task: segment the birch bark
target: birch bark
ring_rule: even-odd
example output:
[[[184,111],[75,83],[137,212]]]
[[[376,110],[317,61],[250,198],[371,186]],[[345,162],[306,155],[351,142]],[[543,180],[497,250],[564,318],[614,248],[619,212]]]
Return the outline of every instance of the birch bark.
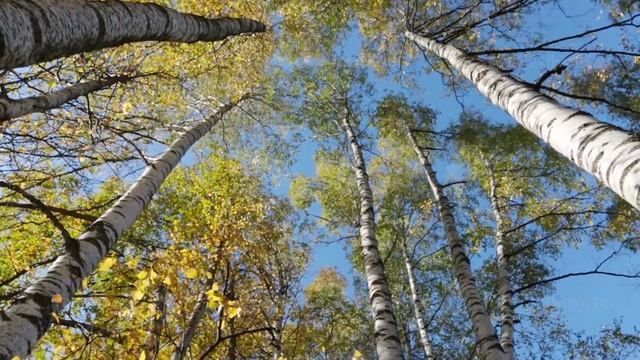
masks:
[[[60,311],[70,300],[84,278],[90,275],[124,232],[130,228],[162,184],[191,146],[211,130],[221,117],[236,104],[221,105],[215,115],[196,124],[182,135],[157,159],[148,166],[140,177],[116,203],[99,218],[79,237],[75,251],[68,251],[57,259],[48,270],[31,285],[23,293],[11,306],[3,311],[0,317],[0,359],[11,359],[17,356],[23,357],[30,353],[37,342],[46,332],[52,323],[52,313]],[[54,295],[62,295],[62,301],[58,303],[52,301]]]
[[[433,195],[438,207],[445,228],[445,232],[449,243],[450,255],[453,263],[455,276],[463,298],[465,302],[467,312],[472,322],[481,356],[489,360],[505,360],[505,355],[491,321],[480,291],[477,287],[466,251],[464,241],[458,232],[451,206],[437,178],[430,161],[423,152],[409,126],[403,118],[403,124],[412,146],[425,170]]]
[[[105,79],[92,80],[73,85],[61,90],[42,95],[16,100],[5,98],[0,98],[0,124],[14,118],[27,115],[32,113],[43,112],[57,108],[70,101],[99,90],[105,89],[117,83],[122,83],[131,80],[131,78],[125,77],[114,77]]]
[[[4,70],[33,64],[79,53],[141,41],[166,41],[191,43],[198,41],[218,41],[230,36],[246,33],[265,32],[265,25],[257,21],[239,18],[227,18],[209,19],[199,16],[181,13],[156,4],[146,3],[130,3],[113,0],[101,1],[79,0],[8,0],[0,2],[0,70]]]
[[[496,221],[496,250],[498,274],[498,287],[500,295],[500,303],[501,325],[500,342],[505,352],[506,360],[512,360],[515,358],[514,337],[514,321],[513,306],[507,256],[505,232],[505,225],[497,193],[498,185],[493,170],[493,165],[487,161],[487,168],[489,172],[490,188],[491,205]]]
[[[403,240],[402,249],[402,254],[409,281],[412,303],[420,337],[427,360],[435,360],[435,358],[428,333],[427,328],[427,323],[424,318],[424,310],[420,297],[417,292],[417,288],[415,278],[413,264],[408,252],[406,244]]]
[[[375,220],[373,198],[373,194],[369,184],[369,179],[361,146],[353,129],[347,115],[342,120],[341,126],[348,138],[355,161],[355,170],[360,200],[360,235],[362,251],[364,257],[365,269],[369,291],[369,297],[374,319],[374,337],[376,344],[376,351],[380,360],[395,360],[403,358],[402,347],[393,308],[393,302],[384,270],[383,262],[378,249],[378,244],[375,231]]]
[[[564,106],[525,83],[478,59],[468,55],[451,45],[443,44],[407,31],[407,37],[426,49],[447,61],[465,77],[475,84],[477,88],[495,104],[511,115],[514,119],[561,154],[594,176],[635,208],[640,209],[640,137],[610,124],[602,122],[585,112]]]

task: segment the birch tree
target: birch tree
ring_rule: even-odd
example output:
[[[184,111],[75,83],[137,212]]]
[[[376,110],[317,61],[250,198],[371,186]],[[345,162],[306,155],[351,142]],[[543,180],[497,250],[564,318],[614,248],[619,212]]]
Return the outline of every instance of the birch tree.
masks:
[[[378,357],[382,359],[397,359],[402,358],[402,349],[393,310],[393,303],[384,271],[382,259],[377,248],[377,241],[375,231],[375,223],[373,199],[373,194],[370,187],[363,152],[349,118],[349,110],[345,109],[347,114],[342,120],[341,126],[349,141],[355,160],[355,168],[361,204],[360,234],[370,297],[374,319],[374,325]]]
[[[0,357],[11,359],[15,356],[23,356],[30,353],[33,347],[49,328],[53,320],[52,313],[59,311],[73,296],[85,277],[95,270],[100,262],[108,253],[120,236],[130,228],[157,191],[162,183],[175,167],[190,147],[207,133],[234,104],[221,106],[215,115],[193,126],[172,144],[161,157],[155,160],[121,198],[97,220],[76,240],[71,239],[65,245],[65,254],[59,257],[43,275],[32,284],[14,304],[4,311],[5,315],[0,323]]]
[[[454,268],[461,292],[466,304],[468,314],[474,325],[480,353],[489,359],[504,359],[504,353],[490,320],[482,294],[476,286],[474,277],[470,266],[470,262],[465,252],[464,241],[456,229],[452,211],[445,194],[435,176],[435,172],[427,158],[420,148],[412,132],[407,125],[406,130],[411,141],[432,185],[435,199],[440,209],[442,220],[445,224],[452,259],[454,264]]]
[[[466,251],[466,246],[462,237],[458,232],[452,208],[446,195],[438,180],[424,147],[419,144],[413,130],[420,124],[431,119],[413,119],[412,111],[400,104],[399,108],[382,110],[390,112],[397,117],[397,121],[403,124],[403,128],[427,176],[434,200],[439,210],[439,214],[445,228],[445,233],[448,240],[451,260],[453,264],[453,269],[458,285],[466,306],[467,313],[473,325],[478,348],[481,355],[489,359],[504,359],[505,354],[491,321],[482,293],[475,280]]]
[[[625,247],[624,240],[630,235],[624,231],[614,236],[610,232],[614,227],[606,213],[615,209],[601,209],[601,198],[606,189],[592,188],[582,180],[578,169],[568,165],[568,160],[548,147],[539,139],[522,127],[490,123],[477,113],[466,111],[461,117],[460,124],[451,128],[456,134],[455,143],[460,156],[471,172],[467,187],[468,194],[484,199],[489,204],[488,211],[478,213],[477,228],[488,226],[487,239],[491,239],[496,252],[495,259],[488,259],[483,272],[488,280],[488,288],[494,289],[495,308],[491,311],[500,319],[500,339],[505,349],[511,349],[511,356],[530,356],[536,353],[534,338],[547,338],[549,333],[560,330],[563,325],[554,320],[554,311],[545,301],[554,292],[554,286],[523,292],[517,289],[554,277],[554,267],[545,260],[562,256],[564,249],[577,243],[587,246],[591,244],[610,243]],[[532,322],[539,324],[533,328],[526,325]],[[552,346],[562,345],[559,341]],[[477,194],[473,189],[481,190]]]
[[[61,90],[42,95],[19,99],[0,98],[0,124],[14,118],[23,116],[34,113],[46,111],[57,108],[66,103],[82,96],[86,96],[96,91],[105,89],[115,84],[121,83],[125,83],[134,79],[134,77],[124,77],[112,77],[104,79],[95,80],[91,80],[70,86]]]
[[[489,172],[491,206],[496,222],[496,238],[495,243],[498,268],[498,282],[500,301],[501,324],[500,339],[501,345],[505,351],[506,359],[511,360],[515,358],[514,341],[514,318],[513,303],[511,291],[511,286],[509,278],[509,266],[507,256],[507,241],[505,233],[505,221],[503,218],[503,210],[497,194],[498,185],[496,179],[493,169],[493,165],[490,160],[485,159]]]
[[[446,301],[446,296],[440,290],[450,282],[447,258],[441,248],[441,240],[439,222],[433,213],[430,189],[420,174],[415,162],[407,161],[413,154],[413,149],[407,146],[404,136],[398,136],[396,126],[397,119],[393,113],[396,98],[388,95],[377,106],[377,110],[373,116],[378,133],[377,150],[379,157],[372,161],[371,170],[373,182],[378,188],[380,206],[379,239],[384,245],[384,251],[389,253],[385,260],[387,272],[393,284],[395,302],[399,308],[402,300],[408,304],[403,308],[404,314],[400,314],[416,325],[410,330],[417,333],[416,340],[406,339],[407,344],[416,343],[414,353],[429,359],[435,359],[439,356],[431,337],[442,334],[445,330],[437,327],[439,319],[436,303]],[[421,113],[430,118],[435,116],[430,109],[422,108]],[[448,354],[453,354],[453,349],[445,345]],[[408,285],[399,289],[400,282]]]
[[[9,69],[33,64],[79,53],[140,41],[172,41],[176,42],[217,41],[235,35],[265,31],[265,25],[254,20],[231,18],[209,19],[198,16],[180,13],[174,10],[154,4],[131,3],[116,1],[95,2],[85,1],[64,2],[57,0],[47,0],[35,2],[19,0],[0,3],[0,32],[3,44],[0,54],[0,69]]]
[[[306,267],[307,251],[293,236],[293,229],[296,224],[291,208],[283,199],[273,196],[258,175],[262,172],[245,166],[237,159],[217,154],[206,154],[197,163],[175,171],[131,231],[120,240],[111,255],[101,263],[96,274],[76,296],[69,310],[59,316],[61,323],[55,321],[52,329],[38,346],[38,352],[51,351],[61,356],[72,356],[80,352],[97,359],[108,359],[132,356],[150,359],[175,358],[240,358],[249,355],[274,353],[273,336],[278,305],[285,308],[281,344],[282,356],[297,357],[297,326],[289,323],[291,316],[297,316],[299,305],[297,294],[301,289],[299,281]],[[67,320],[92,325],[85,328],[72,326]],[[95,329],[108,329],[119,336],[103,334]],[[108,187],[101,192],[111,192]]]
[[[436,359],[435,358],[428,331],[427,325],[427,321],[424,316],[424,308],[422,305],[421,296],[418,292],[416,283],[414,267],[406,243],[403,241],[401,250],[403,259],[404,260],[411,293],[411,299],[421,342],[427,359],[430,360]]]
[[[295,110],[290,114],[292,121],[304,124],[325,139],[335,140],[336,132],[346,138],[350,155],[354,157],[352,166],[355,173],[357,198],[357,219],[349,218],[335,219],[338,224],[352,224],[358,226],[360,242],[359,246],[364,260],[364,273],[367,280],[371,309],[374,320],[374,336],[378,357],[382,359],[393,359],[402,358],[402,348],[388,282],[387,281],[376,235],[376,222],[374,212],[375,206],[362,147],[357,135],[358,131],[355,124],[359,121],[356,108],[369,87],[366,81],[366,74],[359,68],[338,60],[335,64],[329,63],[316,69],[308,67],[298,69],[293,73],[294,82],[288,85],[291,89],[287,94],[302,102],[301,108]],[[323,205],[333,206],[323,202]]]
[[[408,31],[405,35],[424,49],[444,59],[475,85],[486,96],[495,104],[507,112],[523,126],[547,143],[558,152],[595,177],[633,206],[640,209],[640,143],[634,134],[607,123],[602,122],[584,111],[573,109],[562,105],[528,85],[492,66],[466,54],[452,45],[438,42]]]

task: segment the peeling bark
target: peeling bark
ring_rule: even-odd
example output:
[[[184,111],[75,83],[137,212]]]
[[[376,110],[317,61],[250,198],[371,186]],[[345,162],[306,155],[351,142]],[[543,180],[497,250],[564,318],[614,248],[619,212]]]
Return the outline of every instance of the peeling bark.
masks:
[[[379,360],[403,359],[402,347],[393,308],[393,302],[384,270],[383,262],[378,249],[378,244],[375,231],[375,222],[373,196],[369,181],[362,149],[346,115],[341,125],[349,140],[355,160],[355,170],[360,200],[360,233],[362,252],[364,257],[365,273],[369,290],[369,297],[374,319],[374,336]]]
[[[495,104],[511,115],[516,121],[547,143],[558,152],[595,177],[637,209],[640,209],[640,139],[638,135],[600,121],[588,113],[562,105],[531,86],[522,82],[494,67],[448,44],[442,44],[430,39],[406,31],[407,37],[436,55],[446,60],[464,76],[475,84],[477,88]]]
[[[5,98],[0,98],[0,124],[11,119],[27,115],[33,113],[40,113],[57,108],[70,101],[99,90],[105,89],[117,83],[132,80],[128,77],[114,77],[105,79],[92,80],[73,85],[63,89],[42,95],[16,100]]]
[[[221,40],[227,37],[244,33],[266,32],[265,25],[257,21],[239,18],[227,18],[209,19],[199,16],[181,13],[153,3],[130,3],[112,0],[102,1],[78,0],[5,0],[0,2],[0,69],[4,70],[33,64],[88,51],[117,46],[127,43],[143,41],[165,41],[191,43],[199,41],[211,42]]]
[[[16,356],[24,357],[31,352],[38,341],[48,330],[52,322],[52,313],[60,311],[70,300],[81,284],[82,280],[93,272],[101,260],[106,256],[120,236],[131,227],[167,177],[192,145],[209,132],[224,114],[236,104],[228,104],[219,108],[215,115],[196,124],[182,135],[158,158],[149,165],[140,177],[116,203],[99,218],[78,238],[76,251],[66,253],[58,258],[46,272],[24,291],[10,307],[0,312],[0,359],[11,359]],[[52,303],[53,295],[62,295],[62,303]]]
[[[495,329],[492,324],[481,292],[477,287],[466,251],[465,244],[457,229],[454,216],[449,202],[428,158],[421,149],[414,135],[406,122],[402,119],[405,130],[414,149],[424,169],[435,200],[438,205],[439,212],[445,228],[455,275],[461,294],[465,302],[467,312],[472,323],[481,356],[489,360],[505,360],[505,354],[498,339]]]

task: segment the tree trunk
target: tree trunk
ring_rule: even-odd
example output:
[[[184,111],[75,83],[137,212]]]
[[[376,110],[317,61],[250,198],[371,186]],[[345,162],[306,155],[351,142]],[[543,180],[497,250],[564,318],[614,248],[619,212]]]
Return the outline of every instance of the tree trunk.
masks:
[[[427,323],[424,318],[424,310],[419,296],[417,292],[417,288],[415,280],[413,264],[408,252],[406,245],[403,241],[402,250],[403,260],[404,260],[410,286],[412,303],[420,337],[427,360],[435,360],[435,358],[427,330]]]
[[[143,41],[166,41],[192,43],[198,41],[218,41],[230,36],[246,33],[265,32],[265,25],[254,20],[229,18],[207,19],[203,17],[179,12],[156,4],[130,3],[112,0],[102,1],[76,0],[6,0],[0,2],[0,69],[4,70],[33,64],[79,53],[117,46],[127,43]]]
[[[636,208],[640,210],[640,140],[638,136],[612,125],[599,121],[588,113],[561,105],[553,99],[541,93],[531,86],[520,81],[492,66],[450,45],[440,43],[406,31],[407,37],[438,56],[446,60],[464,76],[475,84],[479,91],[508,113],[523,126],[544,141],[561,154],[594,176]]]
[[[205,283],[205,289],[198,295],[198,299],[196,301],[196,305],[190,319],[187,327],[183,333],[177,346],[172,356],[172,360],[180,360],[184,359],[191,345],[193,338],[196,334],[196,331],[202,320],[205,314],[207,309],[208,297],[206,293],[214,283],[214,279],[213,277]]]
[[[153,327],[148,337],[144,347],[146,352],[146,358],[150,360],[157,360],[160,350],[162,331],[165,324],[166,316],[166,301],[167,289],[165,285],[161,284],[157,290],[157,297],[154,315],[152,323]]]
[[[514,338],[513,306],[509,274],[505,232],[505,226],[499,203],[497,192],[498,186],[495,179],[492,164],[487,163],[489,173],[491,205],[496,221],[496,248],[498,275],[498,290],[500,294],[500,302],[501,324],[500,342],[505,352],[506,360],[511,360],[515,359]]]
[[[217,271],[223,248],[225,244],[223,240],[217,246],[216,254],[217,253],[216,259],[213,265],[209,267],[208,272],[211,272],[211,277],[205,282],[203,291],[199,294],[192,314],[188,324],[181,337],[171,358],[173,360],[181,360],[186,357],[187,353],[191,347],[192,341],[201,322],[206,312],[209,299],[207,293],[211,288],[214,285]],[[218,333],[217,337],[218,337],[217,341],[219,341],[221,335]],[[219,321],[223,321],[221,317]]]
[[[275,328],[274,329],[274,334],[272,344],[274,349],[273,356],[273,360],[281,360],[282,356],[282,342],[283,322],[282,318],[277,319]],[[277,314],[280,314],[279,310]]]
[[[229,360],[237,360],[237,351],[238,347],[237,340],[235,336],[231,336],[229,340],[230,344],[228,349],[227,358]],[[236,301],[235,283],[235,279],[232,273],[229,273],[229,284],[228,299]],[[232,319],[228,319],[229,329],[230,334],[236,334],[235,322],[235,318],[230,318]]]
[[[393,308],[393,304],[385,273],[382,259],[379,253],[375,230],[375,224],[373,196],[369,181],[362,149],[346,115],[341,125],[349,140],[355,160],[355,169],[360,200],[360,233],[362,252],[364,257],[365,269],[369,291],[369,297],[374,319],[374,336],[379,360],[403,359],[402,347]]]
[[[162,184],[191,146],[206,134],[218,122],[222,115],[231,109],[236,104],[228,104],[219,108],[215,115],[196,124],[176,140],[162,155],[148,166],[140,177],[117,202],[100,217],[77,240],[75,250],[67,252],[58,258],[48,270],[29,287],[25,290],[21,297],[2,313],[0,320],[0,359],[11,359],[15,356],[23,357],[31,352],[33,347],[49,328],[52,322],[52,313],[60,311],[72,297],[84,278],[91,274],[124,232],[130,228]],[[62,302],[53,302],[54,295],[61,295]]]
[[[430,162],[419,146],[407,123],[402,119],[406,131],[410,141],[424,168],[435,200],[438,205],[440,216],[444,224],[445,232],[449,242],[450,254],[453,263],[455,276],[467,309],[468,314],[472,322],[480,353],[485,358],[489,360],[501,360],[505,359],[503,351],[490,318],[480,291],[477,287],[466,251],[464,241],[458,232],[451,206],[438,180]]]
[[[52,92],[47,94],[16,100],[5,98],[0,98],[0,124],[8,120],[33,113],[43,112],[57,108],[70,101],[89,94],[93,92],[107,88],[117,83],[126,82],[133,78],[128,77],[113,77],[105,79],[92,80],[73,85],[64,89]]]

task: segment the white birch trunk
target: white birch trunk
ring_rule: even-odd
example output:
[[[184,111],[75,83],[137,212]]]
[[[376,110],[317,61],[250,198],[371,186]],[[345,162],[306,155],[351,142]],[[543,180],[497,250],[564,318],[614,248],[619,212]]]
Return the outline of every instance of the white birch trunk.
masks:
[[[89,94],[93,92],[107,88],[114,84],[121,82],[125,82],[131,79],[127,77],[115,77],[106,79],[92,80],[73,85],[63,89],[42,95],[16,100],[5,98],[0,98],[0,124],[8,120],[33,113],[43,112],[57,108],[70,101]]]
[[[198,41],[218,41],[230,36],[246,33],[262,32],[266,30],[264,24],[253,20],[228,18],[208,19],[196,15],[186,14],[152,3],[130,3],[112,0],[102,1],[76,0],[13,0],[0,2],[0,69],[9,69],[33,64],[79,53],[141,41],[164,41],[192,43]]]
[[[446,60],[465,77],[474,83],[481,93],[488,97],[492,102],[504,110],[523,126],[544,141],[561,154],[594,176],[635,208],[640,209],[640,137],[610,124],[602,122],[585,112],[561,105],[553,99],[539,92],[531,86],[520,81],[492,66],[467,54],[451,45],[442,44],[406,31],[407,37],[438,56]]]
[[[412,304],[421,341],[425,354],[427,360],[435,360],[435,358],[428,333],[426,320],[424,318],[424,310],[420,297],[417,292],[417,288],[414,273],[414,268],[406,246],[403,241],[402,250],[403,260],[404,260],[409,282],[411,293]]]
[[[276,317],[275,326],[271,335],[272,335],[273,356],[272,359],[275,360],[280,360],[283,356],[283,343],[284,314],[284,310],[282,304],[277,294],[276,297],[276,310],[275,315]]]
[[[131,227],[162,184],[191,146],[206,134],[219,120],[221,116],[236,104],[231,104],[220,107],[215,115],[196,124],[172,143],[166,151],[149,165],[140,177],[116,203],[91,225],[87,231],[81,235],[77,241],[77,250],[60,256],[47,271],[30,286],[23,293],[9,308],[0,313],[0,359],[11,359],[15,356],[23,357],[31,352],[36,343],[46,332],[52,323],[52,313],[60,311],[70,300],[85,277],[89,276],[123,233]],[[62,295],[62,303],[52,303],[53,295]]]
[[[274,348],[273,356],[273,360],[281,360],[282,356],[282,323],[279,319],[276,324],[275,331],[274,331],[276,335],[273,340],[273,344],[272,344]]]
[[[355,170],[360,200],[360,236],[366,276],[369,290],[369,297],[374,319],[374,337],[376,344],[376,351],[380,360],[395,360],[403,358],[402,347],[393,308],[393,302],[384,270],[383,262],[379,252],[375,229],[375,221],[373,195],[370,186],[364,158],[360,144],[346,115],[341,125],[349,140],[355,160]]]
[[[430,162],[419,146],[407,123],[402,119],[406,131],[410,141],[426,173],[435,200],[438,205],[439,213],[444,225],[449,244],[450,254],[454,268],[454,272],[460,291],[465,302],[467,312],[472,323],[477,340],[479,351],[482,357],[488,360],[505,360],[505,355],[492,324],[481,293],[477,287],[466,251],[464,240],[458,232],[451,206],[438,180]]]
[[[508,260],[506,252],[505,226],[499,203],[497,192],[497,185],[493,171],[492,165],[488,163],[490,186],[491,205],[496,221],[496,250],[498,274],[498,290],[500,294],[500,303],[501,325],[500,341],[501,345],[504,350],[507,360],[512,360],[515,358],[514,337],[514,315],[511,288],[509,277]]]

